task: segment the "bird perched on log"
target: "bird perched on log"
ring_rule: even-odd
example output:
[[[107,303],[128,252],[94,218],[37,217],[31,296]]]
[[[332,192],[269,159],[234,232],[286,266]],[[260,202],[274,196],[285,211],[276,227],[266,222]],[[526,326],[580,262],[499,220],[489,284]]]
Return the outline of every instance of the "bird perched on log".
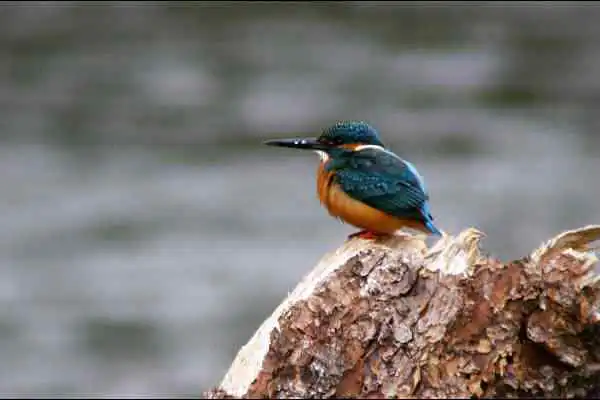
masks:
[[[358,236],[365,239],[372,239],[381,236],[397,234],[403,228],[410,228],[429,234],[441,236],[441,232],[434,224],[429,205],[429,196],[423,179],[412,164],[402,159],[384,146],[375,128],[363,121],[341,121],[327,128],[317,137],[278,139],[265,141],[266,145],[317,151],[321,159],[317,172],[317,191],[320,202],[331,215],[362,230],[348,237]]]

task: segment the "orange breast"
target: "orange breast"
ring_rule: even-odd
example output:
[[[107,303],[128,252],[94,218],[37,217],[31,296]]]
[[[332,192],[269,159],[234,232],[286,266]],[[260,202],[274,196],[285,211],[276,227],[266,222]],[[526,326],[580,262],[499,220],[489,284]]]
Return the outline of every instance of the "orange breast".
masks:
[[[348,196],[338,185],[333,182],[333,173],[325,172],[323,163],[321,163],[317,173],[317,190],[320,202],[328,211],[333,216],[339,218],[345,222],[359,228],[377,232],[391,234],[403,227],[426,231],[423,223],[415,220],[408,220],[397,218],[367,205]]]

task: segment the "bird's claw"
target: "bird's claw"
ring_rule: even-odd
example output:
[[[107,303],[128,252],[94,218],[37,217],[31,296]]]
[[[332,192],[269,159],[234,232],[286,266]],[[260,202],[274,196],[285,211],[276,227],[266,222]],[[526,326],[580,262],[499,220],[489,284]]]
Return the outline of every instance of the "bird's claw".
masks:
[[[350,240],[358,237],[359,238],[365,240],[376,240],[386,236],[386,234],[382,234],[375,232],[367,230],[361,230],[363,231],[356,232],[348,236],[348,240]]]

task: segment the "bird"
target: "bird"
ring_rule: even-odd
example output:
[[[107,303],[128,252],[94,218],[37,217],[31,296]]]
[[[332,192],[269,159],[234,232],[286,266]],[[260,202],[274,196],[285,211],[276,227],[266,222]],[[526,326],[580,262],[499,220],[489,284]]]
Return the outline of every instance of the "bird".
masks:
[[[444,236],[435,224],[430,209],[429,196],[425,181],[413,164],[401,158],[384,145],[377,130],[370,124],[364,121],[351,120],[337,122],[327,127],[316,137],[300,137],[265,140],[264,145],[316,151],[320,159],[317,171],[317,194],[320,202],[330,215],[361,230],[348,236],[348,238],[359,237],[363,239],[374,239],[386,236],[401,234],[404,228],[412,229],[429,235]]]

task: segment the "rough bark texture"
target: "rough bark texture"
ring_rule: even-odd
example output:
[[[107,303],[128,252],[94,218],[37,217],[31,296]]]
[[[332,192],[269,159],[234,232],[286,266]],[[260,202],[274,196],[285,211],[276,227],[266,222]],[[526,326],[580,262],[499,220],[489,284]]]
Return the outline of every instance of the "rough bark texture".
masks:
[[[393,238],[380,242],[369,242],[357,239],[348,242],[334,254],[325,257],[263,324],[246,346],[242,348],[220,386],[203,394],[210,398],[325,398],[329,397],[402,398],[531,397],[583,397],[595,395],[600,387],[600,327],[600,285],[593,270],[597,260],[588,244],[600,238],[600,226],[591,226],[563,233],[522,259],[506,263],[481,254],[479,248],[480,232],[470,228],[456,237],[446,236],[431,248],[418,236]]]

